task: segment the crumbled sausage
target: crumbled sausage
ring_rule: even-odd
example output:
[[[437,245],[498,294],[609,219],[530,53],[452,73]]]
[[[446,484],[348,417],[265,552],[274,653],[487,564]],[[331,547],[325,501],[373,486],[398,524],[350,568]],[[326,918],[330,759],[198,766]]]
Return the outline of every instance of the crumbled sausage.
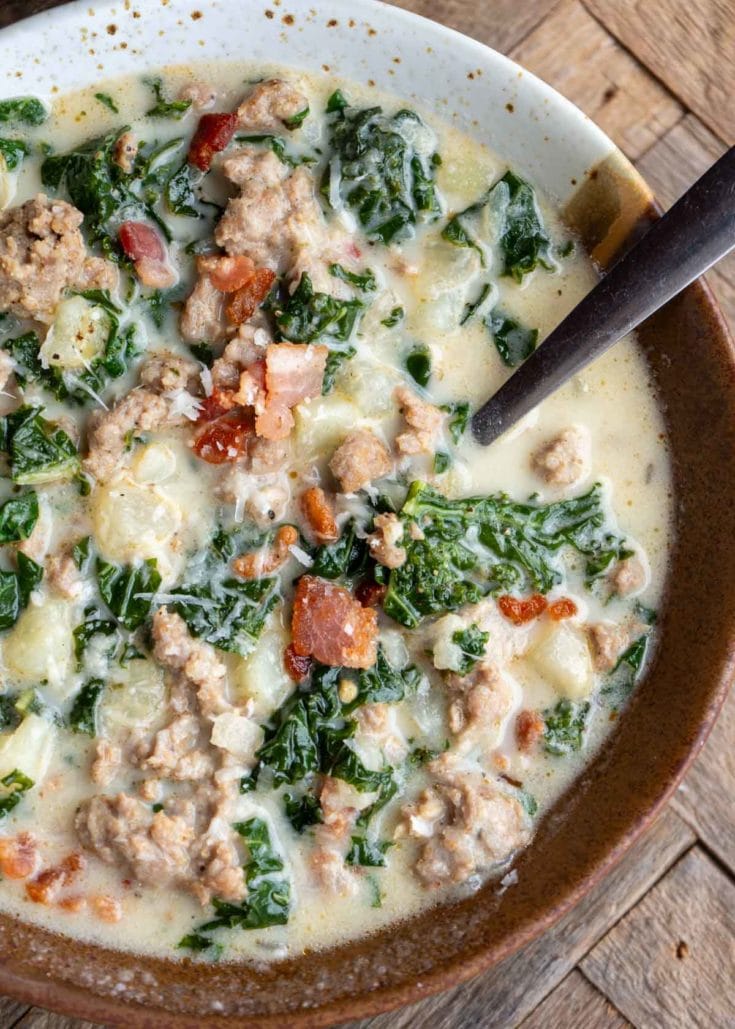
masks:
[[[400,454],[407,456],[431,452],[435,449],[438,435],[441,431],[445,416],[439,408],[423,400],[407,386],[398,386],[394,395],[407,426],[407,430],[396,437],[396,446]]]
[[[332,456],[328,466],[340,484],[341,490],[346,493],[354,492],[389,473],[392,467],[390,453],[384,444],[370,430],[356,430],[348,435]]]
[[[505,722],[515,703],[515,690],[510,680],[501,674],[495,664],[483,663],[477,665],[469,675],[462,677],[453,673],[447,676],[446,681],[450,696],[448,717],[450,730],[457,738],[457,753],[463,753],[479,745],[485,750],[492,750],[500,742]]]
[[[128,131],[122,134],[118,139],[115,144],[113,155],[114,161],[125,174],[130,174],[133,170],[134,165],[138,152],[139,146],[134,134]]]
[[[216,89],[209,84],[198,81],[193,81],[183,86],[179,91],[178,98],[184,101],[190,101],[193,107],[197,110],[202,111],[210,109],[215,104],[217,97]]]
[[[10,879],[23,879],[34,875],[38,868],[40,861],[37,841],[29,832],[21,832],[15,836],[7,837],[0,837],[0,876]]]
[[[381,564],[390,569],[396,569],[405,563],[407,556],[406,549],[398,545],[403,536],[404,526],[396,514],[392,513],[378,514],[374,520],[374,531],[368,538],[368,543],[372,557]]]
[[[122,749],[105,738],[99,738],[95,746],[95,758],[92,765],[91,774],[92,781],[98,785],[105,787],[113,780],[120,770],[122,759]]]
[[[182,617],[162,607],[156,611],[153,619],[152,634],[154,642],[154,657],[163,667],[180,672],[196,690],[202,714],[207,717],[221,713],[230,708],[225,695],[226,669],[212,645],[191,636]]]
[[[574,426],[565,430],[537,450],[533,455],[531,461],[533,471],[548,483],[555,486],[570,486],[582,480],[590,473],[590,440],[587,430]]]
[[[637,556],[631,556],[618,563],[609,575],[609,581],[614,593],[620,596],[626,596],[638,592],[645,586],[647,578],[645,566]]]
[[[45,563],[45,578],[49,587],[66,599],[72,600],[76,599],[82,594],[84,587],[84,580],[72,556],[67,552],[62,552],[58,554],[49,556]]]
[[[148,360],[141,366],[139,377],[142,385],[158,393],[164,393],[182,389],[194,394],[201,390],[201,367],[195,362],[170,352],[160,352]]]
[[[522,752],[531,752],[539,740],[544,736],[544,720],[538,712],[523,709],[517,716],[515,727],[515,736],[518,748]]]
[[[169,405],[166,399],[147,389],[139,389],[131,392],[117,403],[113,409],[91,418],[88,436],[89,451],[84,463],[86,471],[100,481],[105,481],[115,472],[126,450],[128,433],[139,431],[150,431],[160,428],[169,422]]]
[[[266,132],[280,128],[309,107],[307,98],[291,83],[281,79],[272,79],[257,83],[237,109],[238,126],[252,132]]]
[[[334,542],[339,538],[339,531],[335,519],[333,507],[324,490],[315,486],[305,490],[300,499],[301,509],[306,520],[311,535],[317,543],[322,544]]]
[[[84,216],[79,210],[62,200],[50,200],[42,193],[18,207],[0,213],[0,312],[9,312],[21,318],[29,318],[50,323],[65,289],[112,288],[117,280],[117,272],[108,262],[88,256],[80,228]]]
[[[631,642],[631,631],[628,625],[609,622],[601,622],[589,626],[587,631],[592,651],[594,667],[599,671],[611,671],[615,666],[619,658]]]

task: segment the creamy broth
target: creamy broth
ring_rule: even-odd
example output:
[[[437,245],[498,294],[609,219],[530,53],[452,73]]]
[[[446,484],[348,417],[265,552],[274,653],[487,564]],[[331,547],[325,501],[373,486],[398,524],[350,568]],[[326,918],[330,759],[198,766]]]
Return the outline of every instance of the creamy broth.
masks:
[[[168,105],[194,83],[192,106],[147,118],[154,96],[144,81],[114,81],[58,100],[42,126],[0,125],[0,137],[23,139],[30,151],[16,169],[0,168],[0,200],[8,212],[44,192],[75,203],[73,162],[41,173],[42,164],[129,124],[136,204],[81,226],[91,256],[127,257],[114,273],[96,266],[92,294],[68,277],[46,309],[26,282],[24,299],[9,299],[8,244],[0,253],[0,332],[6,360],[3,499],[37,497],[22,509],[30,538],[6,519],[4,621],[0,726],[0,909],[66,934],[120,948],[169,956],[268,961],[357,937],[496,878],[512,885],[512,857],[531,840],[534,826],[602,745],[644,666],[665,578],[669,540],[670,472],[661,416],[635,339],[625,340],[487,450],[460,424],[510,373],[502,347],[529,352],[593,286],[597,273],[560,219],[552,198],[524,193],[533,268],[506,275],[514,187],[503,158],[423,112],[392,124],[410,148],[401,170],[414,184],[405,238],[386,244],[359,226],[345,153],[336,165],[330,135],[344,115],[333,97],[339,88],[353,109],[381,105],[389,118],[402,109],[401,101],[330,79],[244,64],[165,70],[159,100]],[[434,521],[411,516],[410,504],[434,508],[438,498],[496,497],[487,509],[464,510],[461,552],[472,568],[456,567],[434,609],[412,625],[406,567],[442,557]],[[234,112],[263,78],[291,84],[243,113],[225,155],[215,155],[210,172],[187,172],[186,150],[212,91],[215,112]],[[196,264],[196,252],[222,254],[211,235],[260,176],[270,177],[261,238],[250,206],[242,240],[225,248],[254,265]],[[288,402],[274,385],[276,353],[323,362],[325,345],[342,357],[322,390],[320,381]],[[307,343],[294,302],[306,271],[316,291],[338,300],[337,322]],[[33,405],[69,438],[45,463],[27,444],[53,431],[14,413]],[[221,316],[237,290],[251,291],[259,268],[273,273],[247,317]],[[220,323],[219,338],[180,330],[198,319],[190,295],[197,279],[209,287],[205,324]],[[345,540],[354,525],[353,564],[326,578],[330,531]],[[145,377],[146,362],[158,352],[187,359],[178,382]],[[517,527],[548,535],[526,563],[503,549]],[[159,244],[143,256],[119,230],[128,223],[145,224]],[[115,321],[125,367],[114,375],[100,365]],[[186,213],[175,215],[160,194],[179,167]],[[245,149],[249,154],[241,183],[227,182],[221,163]],[[114,421],[131,394],[150,402],[138,420]],[[222,351],[237,334],[248,346],[225,368]],[[357,324],[339,340],[339,319],[358,304]],[[559,502],[541,532],[529,511]],[[309,489],[320,514],[337,527],[326,531],[302,498]],[[585,528],[579,502],[599,483]],[[224,275],[241,275],[235,290],[211,288]],[[335,459],[356,428],[367,437]],[[273,533],[294,525],[278,556]],[[240,608],[223,613],[223,595],[239,597]],[[127,182],[125,152],[112,175]],[[142,183],[140,163],[159,147]],[[342,610],[349,633],[330,624]],[[307,708],[318,693],[329,711]],[[13,233],[0,220],[0,245]],[[255,443],[270,444],[256,464]],[[13,340],[36,334],[23,351]]]

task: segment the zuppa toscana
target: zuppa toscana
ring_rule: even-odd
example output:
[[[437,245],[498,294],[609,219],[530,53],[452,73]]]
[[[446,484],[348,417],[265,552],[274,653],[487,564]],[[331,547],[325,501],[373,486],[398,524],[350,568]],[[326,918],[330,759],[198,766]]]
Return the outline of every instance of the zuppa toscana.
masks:
[[[176,957],[271,960],[356,937],[494,879],[511,888],[514,856],[530,841],[536,822],[598,751],[645,667],[666,572],[671,476],[661,419],[635,340],[626,341],[487,451],[466,432],[471,413],[594,283],[596,272],[548,199],[517,171],[455,128],[356,85],[274,68],[227,64],[113,82],[45,104],[31,96],[0,102],[0,364],[3,381],[0,609],[0,910],[109,946]]]

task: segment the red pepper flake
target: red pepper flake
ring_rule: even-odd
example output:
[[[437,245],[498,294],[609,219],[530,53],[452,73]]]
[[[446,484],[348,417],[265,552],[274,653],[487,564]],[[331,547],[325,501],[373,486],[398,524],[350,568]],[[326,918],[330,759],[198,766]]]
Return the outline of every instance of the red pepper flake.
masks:
[[[254,434],[254,421],[252,412],[241,409],[237,409],[209,423],[196,439],[194,445],[194,451],[201,459],[215,465],[234,461],[247,452],[248,443]]]
[[[296,653],[293,644],[289,644],[285,649],[284,654],[284,664],[286,672],[294,682],[299,683],[303,681],[308,675],[312,664],[312,660],[310,656],[303,656]]]
[[[560,598],[549,605],[548,610],[548,614],[551,619],[555,621],[559,621],[573,617],[577,614],[578,610],[577,605],[570,598]]]
[[[357,585],[355,592],[355,597],[363,607],[377,607],[381,604],[387,593],[388,588],[387,585],[379,584],[372,580],[364,580]]]
[[[226,148],[232,139],[237,125],[237,115],[233,113],[210,113],[202,116],[191,142],[188,155],[188,161],[204,172],[209,171],[214,156]]]
[[[515,727],[515,736],[518,747],[523,753],[532,750],[544,733],[544,722],[538,711],[522,710],[517,717]]]
[[[547,609],[547,600],[540,594],[534,594],[526,599],[519,599],[506,594],[498,598],[498,605],[503,615],[516,625],[520,626],[529,622],[540,616]]]

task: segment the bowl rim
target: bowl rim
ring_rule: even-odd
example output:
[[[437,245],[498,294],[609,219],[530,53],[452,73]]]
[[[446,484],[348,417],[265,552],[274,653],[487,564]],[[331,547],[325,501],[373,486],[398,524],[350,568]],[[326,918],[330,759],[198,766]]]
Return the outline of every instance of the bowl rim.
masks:
[[[727,696],[735,670],[735,649],[709,692],[710,701],[679,765],[672,770],[655,801],[635,819],[587,875],[583,875],[554,905],[533,921],[531,934],[524,923],[508,933],[499,947],[460,952],[420,978],[422,982],[379,987],[354,999],[342,997],[317,1007],[285,1015],[241,1016],[193,1016],[152,1006],[144,1006],[92,992],[60,979],[49,983],[33,975],[24,980],[6,967],[0,956],[0,991],[6,995],[68,1014],[106,1020],[112,1024],[144,1026],[154,1017],[158,1026],[192,1027],[201,1025],[270,1027],[287,1025],[307,1029],[331,1025],[344,1019],[366,1017],[426,998],[467,981],[519,951],[520,947],[541,936],[566,914],[617,865],[633,844],[648,830],[669,800],[700,751]],[[381,11],[383,17],[409,30],[419,24],[423,36],[428,33],[450,48],[458,45],[475,54],[480,65],[492,63],[508,72],[521,73],[527,86],[552,99],[555,109],[571,121],[599,154],[615,155],[638,191],[641,205],[661,215],[652,193],[633,165],[601,130],[569,100],[507,56],[447,26],[379,0],[352,0],[350,10],[374,17]],[[40,25],[74,26],[89,7],[89,0],[75,0],[18,21],[0,32],[0,49],[33,34]],[[689,287],[713,325],[713,331],[722,341],[731,366],[735,371],[735,351],[730,330],[708,284],[700,279]],[[94,5],[97,13],[116,10],[117,0],[102,0]],[[334,6],[341,0],[326,0],[325,7]],[[171,0],[171,7],[181,6],[182,0]],[[305,5],[306,0],[294,0],[294,6]],[[207,0],[198,5],[216,4],[216,0]],[[0,96],[5,91],[0,81]]]

